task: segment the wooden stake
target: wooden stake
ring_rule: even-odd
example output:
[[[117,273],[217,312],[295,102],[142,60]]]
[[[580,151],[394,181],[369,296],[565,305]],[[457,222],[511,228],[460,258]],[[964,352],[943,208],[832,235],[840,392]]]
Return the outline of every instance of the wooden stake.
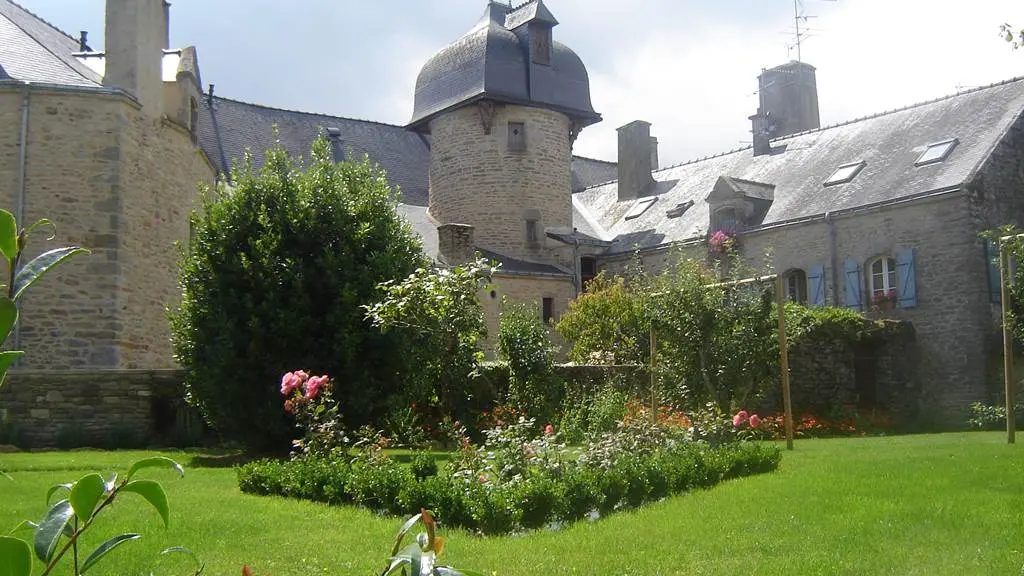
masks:
[[[786,300],[784,288],[784,278],[779,274],[776,278],[776,290],[778,310],[778,336],[780,351],[781,379],[782,383],[785,418],[785,431],[788,450],[793,450],[793,424],[787,343],[785,313],[785,306]]]
[[[1003,340],[1004,370],[1004,376],[1006,412],[1007,440],[1008,444],[1015,444],[1015,400],[1013,370],[1013,345],[1009,319],[1009,256],[1005,247],[1005,242],[1001,240],[999,244],[1001,287],[1001,297]]]

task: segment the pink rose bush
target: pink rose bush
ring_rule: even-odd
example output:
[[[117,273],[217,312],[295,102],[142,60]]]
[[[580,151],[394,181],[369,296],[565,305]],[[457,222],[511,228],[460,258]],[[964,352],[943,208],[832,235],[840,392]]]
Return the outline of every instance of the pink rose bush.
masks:
[[[286,413],[294,415],[297,427],[302,433],[302,438],[293,440],[293,457],[312,455],[325,458],[346,445],[348,441],[338,416],[338,406],[331,395],[332,381],[328,375],[311,376],[308,372],[301,370],[285,373],[281,380],[280,391],[285,398],[283,408]]]

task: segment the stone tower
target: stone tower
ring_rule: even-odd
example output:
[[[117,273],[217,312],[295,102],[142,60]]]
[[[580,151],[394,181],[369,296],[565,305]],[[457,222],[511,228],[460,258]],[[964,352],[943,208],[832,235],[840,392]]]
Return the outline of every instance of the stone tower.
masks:
[[[573,266],[550,242],[546,233],[572,234],[571,151],[575,138],[584,127],[601,119],[591,106],[588,74],[578,55],[552,38],[557,21],[541,0],[533,0],[516,8],[490,1],[482,18],[467,34],[439,52],[425,64],[417,80],[414,112],[408,128],[430,136],[429,212],[442,231],[452,224],[473,226],[470,236],[476,248],[525,261]]]
[[[764,71],[759,77],[760,113],[766,121],[765,127],[769,138],[777,138],[809,130],[820,128],[820,122],[815,67],[802,62],[793,61]]]

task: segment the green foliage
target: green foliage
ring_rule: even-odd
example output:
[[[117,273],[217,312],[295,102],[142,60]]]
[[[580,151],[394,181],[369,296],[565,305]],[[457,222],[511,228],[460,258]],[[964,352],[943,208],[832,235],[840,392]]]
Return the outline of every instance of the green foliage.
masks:
[[[982,430],[1005,430],[1007,427],[1007,414],[1005,406],[997,405],[986,405],[980,402],[976,402],[970,405],[971,415],[967,422],[971,428]],[[1015,415],[1015,419],[1018,429],[1024,429],[1024,403],[1017,403],[1014,408]]]
[[[585,364],[593,363],[627,365],[646,364],[649,359],[649,335],[651,314],[648,302],[641,291],[621,277],[608,278],[603,272],[588,284],[587,290],[570,303],[569,308],[557,324],[556,331],[571,344],[569,358],[574,362]]]
[[[536,307],[529,304],[504,300],[502,307],[497,345],[499,355],[508,363],[510,371],[508,403],[529,416],[548,421],[554,412],[554,393],[557,389],[553,384],[553,355],[547,329],[537,313]]]
[[[482,259],[452,268],[419,268],[402,281],[387,281],[380,285],[382,300],[366,307],[366,316],[385,334],[400,334],[411,342],[408,359],[413,367],[404,384],[405,399],[433,407],[438,414],[463,419],[468,416],[472,398],[470,379],[476,375],[477,366],[482,360],[481,341],[486,335],[486,324],[479,298],[479,291],[489,285],[495,268]]]
[[[55,485],[47,492],[47,503],[57,494],[66,494],[66,498],[61,499],[54,504],[39,523],[26,522],[22,524],[33,531],[32,544],[14,537],[0,537],[0,572],[6,576],[30,576],[32,571],[32,552],[43,565],[41,576],[51,574],[70,551],[72,576],[83,575],[108,554],[123,543],[141,538],[140,534],[128,533],[114,536],[101,543],[81,563],[79,553],[80,538],[93,524],[101,512],[116,501],[124,493],[136,493],[149,503],[167,526],[170,510],[165,491],[159,482],[147,479],[132,480],[137,473],[148,468],[172,468],[183,476],[183,470],[176,462],[164,457],[153,457],[136,462],[120,482],[115,472],[106,479],[95,473],[86,474],[74,483]],[[182,548],[174,548],[176,552],[192,553]],[[197,566],[196,575],[202,571],[202,566]]]
[[[569,389],[562,403],[558,429],[567,443],[578,444],[591,437],[614,431],[626,412],[626,406],[630,399],[629,394],[618,389],[610,383],[605,383],[594,394],[578,388]]]
[[[1011,44],[1014,50],[1018,49],[1022,46],[1024,46],[1024,30],[1017,29],[1011,23],[1003,23],[1000,28],[1000,35],[1006,42]]]
[[[413,459],[410,466],[411,471],[417,480],[423,480],[429,477],[434,476],[438,473],[438,468],[437,463],[434,457],[427,453],[418,453]]]
[[[250,158],[232,177],[233,184],[206,194],[191,219],[194,234],[180,264],[181,305],[170,314],[175,355],[186,374],[187,397],[222,436],[255,449],[285,450],[291,439],[289,419],[280,406],[276,382],[293,366],[307,366],[319,373],[338,375],[334,392],[342,408],[342,418],[351,427],[383,417],[389,398],[401,391],[407,355],[400,335],[370,330],[362,307],[378,298],[378,283],[404,278],[423,263],[419,241],[395,211],[397,198],[382,172],[365,161],[335,163],[328,142],[322,136],[314,144],[305,167],[278,146],[268,151],[264,166],[256,171]]]

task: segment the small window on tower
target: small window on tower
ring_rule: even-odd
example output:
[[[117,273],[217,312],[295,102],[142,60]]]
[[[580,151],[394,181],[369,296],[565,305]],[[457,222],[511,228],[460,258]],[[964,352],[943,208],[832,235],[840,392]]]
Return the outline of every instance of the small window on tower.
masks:
[[[550,65],[552,29],[548,27],[538,26],[531,30],[532,49],[532,59],[533,63],[547,66]]]
[[[547,324],[554,320],[553,303],[553,298],[545,297],[542,302],[542,321]]]
[[[514,152],[522,152],[526,150],[526,130],[525,123],[519,122],[508,122],[508,150]]]
[[[539,243],[539,230],[538,221],[535,219],[526,219],[526,239],[529,244],[534,244]]]

